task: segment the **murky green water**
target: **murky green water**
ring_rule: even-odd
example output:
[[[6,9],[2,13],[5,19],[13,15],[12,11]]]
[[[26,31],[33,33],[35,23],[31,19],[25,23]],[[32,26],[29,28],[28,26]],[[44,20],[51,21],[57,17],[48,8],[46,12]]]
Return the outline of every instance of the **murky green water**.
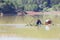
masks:
[[[0,15],[0,24],[14,24],[27,23],[35,23],[38,17],[26,16],[3,16],[1,17]],[[51,18],[54,23],[59,24],[60,24],[60,17],[59,16],[57,17],[50,15],[46,15],[42,17],[39,17],[43,23],[44,23],[47,18]]]

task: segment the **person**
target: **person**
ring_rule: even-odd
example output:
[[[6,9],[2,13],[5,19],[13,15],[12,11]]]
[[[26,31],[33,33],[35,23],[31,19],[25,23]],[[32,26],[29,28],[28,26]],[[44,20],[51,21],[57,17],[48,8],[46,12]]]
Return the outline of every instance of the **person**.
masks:
[[[50,27],[52,23],[51,19],[47,19],[45,22],[46,27],[45,28],[46,30],[50,30]]]
[[[39,26],[36,28],[40,29],[38,28],[41,27],[42,22],[41,21],[40,19],[37,19],[36,24],[36,26]]]

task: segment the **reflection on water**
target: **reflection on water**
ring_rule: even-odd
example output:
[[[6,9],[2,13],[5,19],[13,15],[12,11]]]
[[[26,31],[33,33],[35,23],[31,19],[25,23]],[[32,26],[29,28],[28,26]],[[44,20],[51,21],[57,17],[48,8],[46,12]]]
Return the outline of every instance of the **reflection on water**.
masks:
[[[32,17],[24,16],[3,16],[1,17],[0,18],[0,24],[16,24],[23,23],[27,23],[29,19],[30,22],[33,18]]]
[[[27,24],[32,23],[33,25],[36,21],[38,17],[32,16],[26,15],[28,16],[0,16],[0,24],[18,24],[22,23],[20,24],[25,23],[29,23]],[[57,19],[54,15],[50,16],[52,15],[48,16],[50,15],[46,15],[43,17],[39,16],[41,17],[39,17],[43,23],[45,22],[46,18],[51,18],[54,23],[59,24],[60,24],[60,17],[57,17]]]
[[[2,16],[4,17],[0,17],[0,23],[13,23],[16,18],[16,16]]]

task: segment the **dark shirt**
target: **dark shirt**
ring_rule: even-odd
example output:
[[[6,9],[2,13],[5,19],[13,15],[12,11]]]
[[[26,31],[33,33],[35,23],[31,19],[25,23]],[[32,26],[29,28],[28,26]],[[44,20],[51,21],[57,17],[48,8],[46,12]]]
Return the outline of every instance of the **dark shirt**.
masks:
[[[42,24],[40,20],[37,20],[36,24],[38,24],[36,25]]]

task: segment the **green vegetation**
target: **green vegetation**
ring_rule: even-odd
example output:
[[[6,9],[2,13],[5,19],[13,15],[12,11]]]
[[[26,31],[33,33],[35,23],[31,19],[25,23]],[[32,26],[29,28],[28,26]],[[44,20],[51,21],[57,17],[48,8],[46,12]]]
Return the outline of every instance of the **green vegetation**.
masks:
[[[3,5],[10,4],[8,3],[12,4],[11,3],[15,6],[15,9],[20,9],[18,8],[22,9],[19,11],[23,10],[28,11],[52,11],[50,10],[55,11],[60,11],[60,0],[2,0],[4,1],[0,1],[0,8],[3,8]],[[11,6],[12,5],[10,5],[10,6]]]

